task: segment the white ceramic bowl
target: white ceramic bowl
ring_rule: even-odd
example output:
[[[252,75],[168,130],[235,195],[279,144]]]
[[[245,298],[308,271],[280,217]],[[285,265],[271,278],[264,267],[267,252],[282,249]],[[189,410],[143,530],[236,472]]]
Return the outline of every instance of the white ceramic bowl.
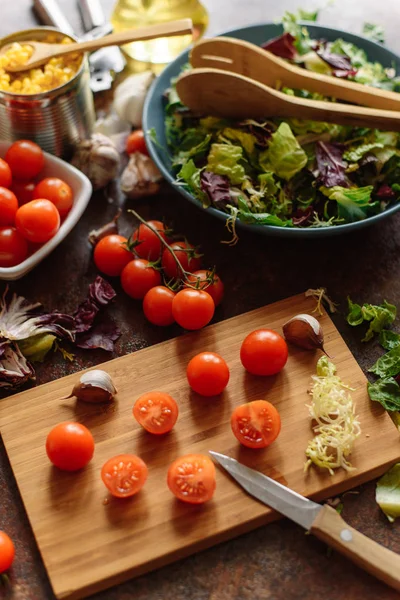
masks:
[[[65,219],[56,235],[30,256],[23,262],[13,267],[5,268],[0,268],[0,279],[5,280],[16,280],[24,276],[35,267],[58,246],[78,222],[89,202],[92,192],[92,186],[88,178],[77,169],[66,162],[45,152],[45,166],[43,170],[40,174],[40,178],[49,177],[57,177],[65,181],[72,188],[74,200],[72,208]],[[0,142],[0,157],[4,158],[7,150],[10,145],[9,142]]]

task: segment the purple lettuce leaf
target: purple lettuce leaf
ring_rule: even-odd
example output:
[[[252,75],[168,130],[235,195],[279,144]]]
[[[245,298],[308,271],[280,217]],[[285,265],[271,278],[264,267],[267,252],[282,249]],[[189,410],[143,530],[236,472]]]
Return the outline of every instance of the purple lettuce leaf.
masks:
[[[329,47],[321,47],[316,50],[317,55],[325,62],[329,65],[335,69],[342,71],[349,71],[353,70],[352,64],[349,57],[343,55],[330,52]]]
[[[92,326],[95,318],[101,307],[105,306],[115,298],[116,292],[108,282],[98,275],[95,281],[89,285],[88,298],[80,304],[74,315],[75,321],[75,329],[76,333],[81,333],[89,330]]]
[[[201,171],[200,182],[202,191],[206,193],[213,205],[219,208],[223,209],[231,202],[230,189],[230,183],[228,177],[224,175],[219,175],[209,171]]]
[[[116,324],[110,319],[96,323],[89,331],[77,335],[76,346],[83,349],[102,349],[111,352],[114,350],[114,342],[120,337],[121,333]]]
[[[108,304],[116,297],[116,293],[112,286],[105,280],[101,276],[97,276],[94,282],[89,285],[89,290],[88,295],[89,299],[98,304],[104,306]]]
[[[22,354],[17,345],[7,340],[0,341],[0,388],[14,387],[18,387],[35,378],[35,374],[32,366]]]
[[[349,183],[345,171],[347,167],[347,163],[343,159],[343,150],[339,145],[327,142],[318,141],[316,144],[316,158],[318,170],[318,178],[326,188],[337,186],[348,187]]]
[[[312,205],[311,205],[306,208],[305,210],[298,208],[294,215],[293,214],[292,219],[293,225],[298,226],[304,226],[308,224],[312,219],[314,213],[314,209]]]
[[[262,48],[270,52],[279,57],[293,60],[297,54],[294,44],[296,38],[287,32],[279,36],[272,39],[262,45]]]
[[[378,198],[383,199],[389,200],[396,199],[396,194],[389,184],[383,183],[379,188],[375,194]]]

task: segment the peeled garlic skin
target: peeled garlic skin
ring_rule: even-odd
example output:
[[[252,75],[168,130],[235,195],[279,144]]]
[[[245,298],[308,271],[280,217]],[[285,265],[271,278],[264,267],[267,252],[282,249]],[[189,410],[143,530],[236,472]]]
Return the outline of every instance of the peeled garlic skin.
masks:
[[[319,349],[324,350],[323,346],[324,340],[322,328],[316,318],[306,314],[299,314],[291,319],[283,325],[283,331],[286,341],[304,349],[311,350]]]

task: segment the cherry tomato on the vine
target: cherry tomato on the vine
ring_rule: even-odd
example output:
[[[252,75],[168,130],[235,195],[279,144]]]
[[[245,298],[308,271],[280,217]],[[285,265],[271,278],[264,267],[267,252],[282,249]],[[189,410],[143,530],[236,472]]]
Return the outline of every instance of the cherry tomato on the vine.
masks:
[[[103,466],[101,472],[101,477],[103,482],[112,495],[118,498],[126,498],[134,495],[139,492],[147,480],[148,472],[147,466],[141,458],[135,455],[127,454],[123,454],[110,458]]]
[[[5,159],[10,167],[13,178],[24,180],[29,180],[35,177],[40,173],[44,166],[44,155],[42,149],[34,142],[27,140],[20,140],[13,143],[8,149],[6,153]]]
[[[198,289],[205,290],[213,299],[216,307],[220,304],[223,298],[224,292],[224,285],[218,275],[206,270],[198,270],[188,277],[189,283],[194,286]],[[212,283],[209,283],[211,279]]]
[[[12,175],[10,167],[6,161],[0,158],[0,186],[7,188],[11,188],[10,187],[12,183]]]
[[[5,268],[16,266],[25,260],[28,255],[28,245],[24,237],[13,227],[0,227],[0,267]]]
[[[90,431],[82,424],[74,422],[64,422],[54,427],[47,436],[46,445],[46,450],[48,457],[53,464],[62,470],[71,471],[75,471],[81,469],[87,465],[93,457],[95,445],[93,437]]]
[[[111,234],[103,238],[96,244],[93,257],[96,267],[103,273],[109,276],[119,276],[126,265],[133,260],[133,254],[126,249],[127,238],[117,234]]]
[[[71,188],[67,183],[60,179],[55,177],[47,177],[37,184],[34,190],[34,199],[46,199],[52,202],[56,206],[61,218],[65,218],[73,206],[73,193]]]
[[[277,374],[285,366],[288,356],[288,349],[285,340],[277,333],[272,330],[265,329],[261,329],[252,332],[246,337],[241,346],[240,355],[241,361],[246,370],[254,375],[267,376]]]
[[[163,245],[160,240],[154,232],[155,229],[165,241],[167,239],[165,233],[165,227],[163,223],[159,221],[151,220],[146,225],[142,224],[139,227],[132,235],[132,241],[136,243],[135,250],[138,256],[152,261],[157,261],[160,257]]]
[[[142,130],[135,130],[128,136],[126,144],[126,151],[129,155],[135,152],[139,152],[148,156],[148,151],[145,140],[144,134]]]
[[[17,198],[14,193],[10,190],[4,187],[0,187],[0,226],[5,226],[14,225],[15,220],[15,216],[18,209],[18,202]]]
[[[152,288],[161,284],[161,276],[159,272],[151,266],[150,261],[143,259],[134,259],[125,266],[121,274],[121,284],[124,291],[131,297],[135,299],[143,299],[147,292]]]
[[[21,206],[33,200],[34,199],[33,195],[36,184],[32,181],[26,181],[14,180],[11,185],[11,189],[17,197],[19,206]]]
[[[175,294],[172,290],[164,286],[155,286],[147,292],[143,300],[143,311],[145,316],[152,324],[160,326],[168,326],[175,322],[172,312],[172,305]]]
[[[177,420],[179,412],[178,406],[175,400],[167,393],[155,391],[146,393],[139,397],[136,401],[133,408],[133,415],[140,425],[148,432],[157,435],[164,434],[172,430]]]
[[[201,504],[211,499],[214,493],[216,486],[216,477],[214,464],[208,456],[200,454],[190,454],[178,458],[169,467],[167,478],[167,484],[172,493],[179,499],[185,502],[193,504]]]
[[[21,206],[17,211],[15,219],[15,223],[18,230],[28,241],[41,244],[46,242],[52,238],[57,232],[60,226],[60,215],[57,209],[53,203],[46,199],[37,199]]]
[[[264,400],[256,400],[237,407],[233,412],[231,419],[231,424],[232,430],[235,436],[241,444],[250,448],[264,448],[270,445],[276,439],[280,432],[281,428],[281,421],[279,413],[275,407],[269,402]]]
[[[214,314],[215,308],[214,302],[210,295],[204,291],[185,288],[177,293],[172,304],[172,313],[175,320],[182,327],[189,330],[197,330],[207,325],[211,320]]]
[[[14,558],[15,554],[15,550],[14,545],[11,539],[5,532],[0,530],[0,574],[1,574],[8,570],[12,565]]]
[[[170,245],[184,270],[187,271],[193,272],[199,269],[201,265],[201,258],[197,256],[196,249],[189,244],[183,241],[179,241]],[[173,254],[166,248],[163,252],[162,257],[162,266],[166,276],[171,279],[181,278],[182,274],[180,269],[174,258]]]
[[[190,387],[199,394],[207,397],[221,394],[228,384],[230,375],[229,369],[224,359],[216,353],[210,352],[202,352],[191,359],[187,367],[187,377]]]

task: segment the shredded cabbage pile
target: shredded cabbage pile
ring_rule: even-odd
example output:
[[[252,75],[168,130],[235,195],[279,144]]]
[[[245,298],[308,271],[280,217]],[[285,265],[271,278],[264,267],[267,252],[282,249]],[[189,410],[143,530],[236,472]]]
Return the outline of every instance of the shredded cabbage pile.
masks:
[[[330,474],[334,474],[333,469],[341,467],[348,471],[355,469],[346,458],[351,454],[355,440],[361,433],[360,424],[355,413],[355,407],[349,393],[352,389],[343,383],[336,373],[336,366],[324,356],[319,359],[317,366],[317,375],[312,376],[312,386],[310,392],[313,402],[308,406],[311,418],[317,422],[314,428],[315,436],[310,442],[306,450],[307,461],[305,465],[306,471],[312,463],[318,466],[329,470]]]

